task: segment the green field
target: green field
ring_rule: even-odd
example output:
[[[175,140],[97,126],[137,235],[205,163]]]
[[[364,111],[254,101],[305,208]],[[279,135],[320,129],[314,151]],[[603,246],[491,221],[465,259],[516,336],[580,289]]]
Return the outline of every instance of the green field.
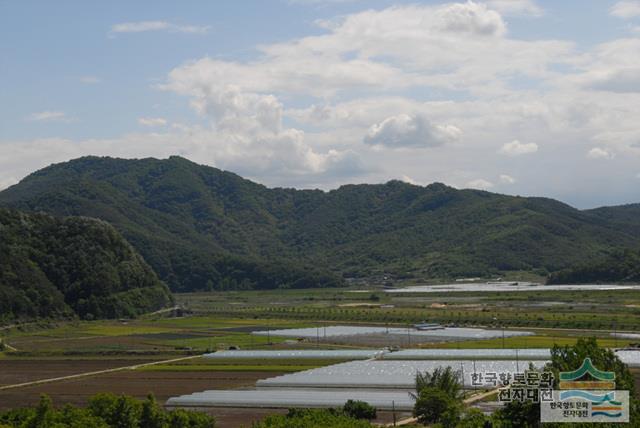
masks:
[[[414,346],[450,348],[507,347],[548,347],[574,343],[578,337],[596,336],[603,346],[620,347],[629,345],[630,340],[612,338],[610,332],[640,330],[640,297],[636,291],[598,291],[580,294],[580,303],[576,303],[576,293],[560,291],[543,291],[500,293],[467,292],[442,294],[389,294],[380,290],[331,289],[243,291],[180,294],[176,300],[191,315],[177,318],[151,315],[132,320],[46,322],[34,323],[0,331],[0,336],[18,351],[6,353],[11,358],[34,358],[40,356],[90,357],[104,355],[116,358],[123,355],[160,356],[184,355],[229,348],[256,349],[305,348],[320,346],[312,340],[299,341],[273,336],[269,337],[252,335],[250,331],[342,324],[404,326],[425,320],[464,326],[477,326],[496,329],[515,328],[535,332],[535,336],[442,343],[415,343]],[[322,347],[347,347],[351,345],[322,340]],[[367,347],[366,343],[351,346]]]

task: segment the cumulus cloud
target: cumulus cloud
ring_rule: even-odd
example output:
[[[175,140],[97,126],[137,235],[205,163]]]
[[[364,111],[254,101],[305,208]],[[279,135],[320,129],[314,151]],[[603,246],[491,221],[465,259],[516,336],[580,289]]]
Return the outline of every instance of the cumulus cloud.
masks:
[[[598,90],[621,93],[640,92],[640,66],[636,68],[628,68],[608,71],[594,77],[590,83],[591,88]]]
[[[489,7],[496,10],[505,15],[526,15],[538,17],[543,14],[542,8],[533,0],[486,0]]]
[[[499,151],[501,153],[510,156],[517,156],[535,153],[538,151],[538,145],[535,143],[523,143],[518,140],[513,140],[512,142],[504,144]]]
[[[508,175],[504,174],[501,174],[499,177],[501,183],[504,184],[512,184],[516,183],[516,180],[512,177]]]
[[[636,0],[622,0],[624,1],[619,1],[612,6],[610,10],[610,14],[617,17],[621,18],[626,19],[632,18],[640,16],[640,1]]]
[[[491,36],[500,36],[506,33],[506,25],[500,14],[490,10],[483,4],[471,2],[465,3],[454,3],[441,8],[436,11],[439,27],[447,31],[451,31],[459,34],[466,33],[474,35]]]
[[[138,123],[141,125],[150,127],[161,126],[165,126],[167,123],[166,119],[157,117],[158,118],[148,117],[142,117],[138,119]]]
[[[364,139],[364,143],[376,146],[383,146],[391,148],[404,148],[437,147],[456,140],[460,138],[461,130],[453,125],[434,125],[425,117],[421,115],[415,115],[402,114],[394,116],[388,117],[381,122],[370,127],[370,128]]]
[[[564,59],[573,44],[560,41],[521,41],[507,38],[506,24],[499,13],[480,3],[466,2],[433,6],[417,5],[391,7],[383,10],[369,10],[348,15],[324,25],[325,33],[258,47],[259,56],[249,61],[227,61],[205,57],[185,64],[172,70],[162,88],[184,94],[208,91],[218,86],[235,85],[246,91],[265,93],[305,94],[327,99],[345,91],[366,90],[373,94],[385,91],[421,86],[482,92],[504,90],[505,80],[496,76],[506,77],[514,75],[540,78],[552,73],[546,68],[556,61]]]
[[[41,112],[33,113],[27,117],[28,120],[33,121],[51,122],[58,121],[68,121],[69,119],[65,113],[61,111],[43,111]]]
[[[212,153],[216,160],[216,165],[252,176],[258,175],[264,178],[290,176],[318,176],[331,174],[335,177],[357,176],[367,170],[358,153],[350,149],[336,149],[332,147],[322,151],[314,149],[305,140],[305,132],[299,129],[283,126],[283,105],[275,95],[243,90],[237,85],[204,85],[200,86],[196,84],[183,92],[191,97],[191,105],[198,114],[210,120],[211,125]]]
[[[110,33],[111,35],[119,33],[135,33],[155,31],[165,31],[179,33],[201,34],[205,34],[210,30],[210,26],[180,25],[163,21],[138,21],[136,22],[129,22],[114,24],[111,28]]]
[[[608,150],[603,148],[598,147],[594,147],[596,148],[593,148],[587,152],[587,157],[590,159],[613,159],[615,155]]]
[[[475,179],[468,182],[467,182],[465,187],[473,189],[482,190],[486,190],[491,188],[494,186],[493,183],[484,179]]]

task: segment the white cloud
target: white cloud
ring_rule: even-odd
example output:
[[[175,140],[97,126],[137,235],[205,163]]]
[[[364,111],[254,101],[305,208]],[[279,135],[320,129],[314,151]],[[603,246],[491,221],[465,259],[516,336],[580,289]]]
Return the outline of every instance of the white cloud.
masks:
[[[467,182],[465,187],[473,189],[484,190],[490,189],[494,186],[493,183],[484,179],[476,179],[471,181]]]
[[[587,157],[590,159],[612,159],[614,158],[614,154],[609,151],[609,150],[598,147],[594,147],[596,148],[593,148],[587,152]]]
[[[429,6],[416,5],[392,7],[378,11],[369,10],[349,15],[325,25],[326,33],[258,47],[260,55],[251,61],[227,61],[205,57],[173,69],[162,88],[186,95],[195,95],[219,86],[235,85],[246,91],[265,93],[305,94],[328,99],[343,91],[366,90],[371,94],[397,89],[405,89],[418,86],[485,93],[497,91],[508,93],[507,82],[511,76],[541,78],[552,74],[547,68],[556,61],[564,61],[572,43],[558,41],[524,41],[507,38],[507,27],[499,13],[480,3],[469,2]]]
[[[79,79],[81,83],[88,84],[96,84],[101,83],[102,80],[99,77],[95,76],[83,76]]]
[[[418,186],[422,186],[423,184],[415,180],[411,177],[407,175],[402,175],[401,180],[402,181],[406,183]]]
[[[31,121],[51,121],[49,122],[58,121],[69,121],[69,119],[65,113],[61,111],[41,111],[43,112],[32,113],[27,119]]]
[[[535,153],[538,151],[538,145],[535,143],[522,143],[518,140],[513,140],[512,142],[504,144],[499,151],[501,153],[510,156],[517,156]]]
[[[621,18],[626,19],[632,18],[640,16],[640,1],[636,0],[622,0],[624,1],[619,1],[612,6],[610,10],[610,14],[617,17]]]
[[[11,177],[0,178],[0,191],[5,189],[19,182],[17,178],[9,176]]]
[[[167,123],[166,119],[162,118],[142,117],[138,119],[138,123],[141,125],[150,127],[161,126],[165,126]]]
[[[636,68],[613,69],[594,77],[590,83],[590,87],[597,90],[607,91],[619,93],[640,92],[640,66]]]
[[[180,25],[163,21],[139,21],[137,22],[128,22],[115,24],[111,27],[110,34],[123,33],[136,33],[154,31],[164,31],[181,33],[200,34],[205,34],[212,28],[208,26]]]
[[[452,125],[434,125],[425,117],[421,115],[413,115],[402,114],[394,116],[388,117],[381,122],[370,127],[364,139],[364,143],[376,146],[383,146],[391,148],[406,148],[433,147],[440,146],[458,139],[462,133],[460,129]]]
[[[501,183],[506,184],[512,184],[516,183],[516,180],[512,177],[510,176],[505,174],[501,174],[499,177]]]
[[[528,15],[537,17],[543,14],[542,8],[533,0],[487,0],[486,2],[490,8],[494,9],[505,15]]]
[[[440,8],[435,12],[438,14],[439,28],[456,33],[467,33],[475,35],[479,35],[500,36],[506,33],[506,25],[499,13],[489,10],[485,5],[469,1],[466,3],[453,3]]]

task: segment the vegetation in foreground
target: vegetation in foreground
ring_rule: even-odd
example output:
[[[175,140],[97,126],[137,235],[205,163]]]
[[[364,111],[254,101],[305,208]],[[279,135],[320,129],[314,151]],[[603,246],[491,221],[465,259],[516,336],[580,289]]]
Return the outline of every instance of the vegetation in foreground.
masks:
[[[336,428],[370,428],[375,427],[369,421],[376,418],[376,409],[365,402],[360,401],[348,400],[346,404],[340,409],[290,409],[286,415],[271,415],[260,421],[253,424],[251,428],[325,428],[329,427]]]
[[[461,374],[448,367],[444,369],[438,369],[431,373],[418,373],[416,377],[416,386],[414,415],[420,423],[446,428],[540,428],[540,405],[529,401],[508,403],[489,417],[474,409],[465,408],[463,401]],[[634,426],[640,418],[640,409],[633,377],[627,366],[610,350],[598,347],[595,338],[579,339],[575,346],[553,347],[551,362],[543,369],[554,373],[557,389],[560,371],[571,371],[580,366],[585,358],[591,358],[593,364],[601,370],[616,372],[616,390],[629,390],[631,413],[631,425]],[[545,427],[583,426],[579,424],[544,424]],[[614,428],[620,424],[598,424],[598,426]],[[588,427],[594,424],[583,424]]]
[[[0,209],[0,322],[24,318],[50,318],[79,316],[86,319],[101,318],[133,317],[165,307],[174,301],[166,286],[133,248],[113,227],[102,221],[87,218],[69,217],[59,219],[43,214],[27,214],[12,210]]]
[[[164,411],[151,394],[144,402],[127,396],[118,396],[111,394],[98,394],[89,400],[88,408],[80,408],[67,405],[59,409],[55,409],[51,400],[48,396],[42,396],[41,400],[37,407],[12,410],[4,413],[0,413],[0,427],[23,428],[170,428],[215,428],[215,419],[203,413],[182,410]]]

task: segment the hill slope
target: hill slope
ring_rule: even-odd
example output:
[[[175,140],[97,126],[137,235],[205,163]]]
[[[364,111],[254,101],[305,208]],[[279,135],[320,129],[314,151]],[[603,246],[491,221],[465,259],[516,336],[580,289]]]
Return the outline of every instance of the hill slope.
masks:
[[[0,209],[0,320],[9,319],[70,316],[75,313],[85,318],[110,318],[136,315],[162,308],[171,303],[172,298],[167,288],[133,248],[129,245],[113,227],[104,222],[92,219],[73,217],[58,219],[42,214],[27,214],[12,210]]]
[[[329,192],[316,190],[270,189],[228,172],[195,164],[183,158],[127,160],[108,158],[87,157],[48,167],[30,175],[16,185],[0,193],[0,205],[61,215],[82,215],[100,218],[111,223],[129,240],[173,290],[245,288],[297,287],[340,284],[326,270],[347,276],[368,275],[385,272],[423,277],[446,277],[486,274],[512,270],[554,271],[605,254],[612,249],[635,246],[640,236],[640,231],[592,212],[583,212],[551,199],[514,197],[473,190],[457,190],[438,183],[423,187],[395,181],[379,185],[348,185]]]
[[[640,283],[640,251],[624,250],[620,250],[614,252],[606,257],[589,263],[584,263],[553,273],[549,278],[548,283],[553,284],[605,283]]]

